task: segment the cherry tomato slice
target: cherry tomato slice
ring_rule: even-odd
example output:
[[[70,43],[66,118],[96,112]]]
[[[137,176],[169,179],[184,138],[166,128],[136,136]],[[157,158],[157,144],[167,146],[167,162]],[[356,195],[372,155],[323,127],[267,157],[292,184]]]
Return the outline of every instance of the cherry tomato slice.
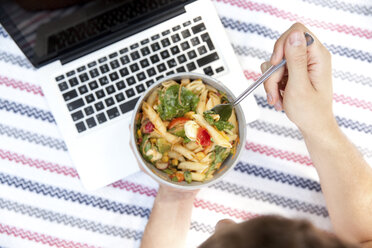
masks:
[[[179,124],[183,124],[188,121],[191,120],[185,117],[177,117],[179,118],[174,118],[169,124],[168,129],[170,129]]]
[[[210,137],[211,139],[211,137],[208,132],[205,128],[199,127],[197,134],[197,139],[199,143],[203,146],[209,146],[211,143]]]

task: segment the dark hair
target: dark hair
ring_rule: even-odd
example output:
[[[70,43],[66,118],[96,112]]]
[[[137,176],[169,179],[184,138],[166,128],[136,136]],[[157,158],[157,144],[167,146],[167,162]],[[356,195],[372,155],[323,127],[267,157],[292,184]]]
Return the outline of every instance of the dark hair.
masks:
[[[356,248],[357,246],[343,241],[333,234],[315,228],[309,221],[303,220],[295,220],[277,216],[269,215],[267,216],[258,217],[242,223],[218,231],[202,244],[199,248]]]

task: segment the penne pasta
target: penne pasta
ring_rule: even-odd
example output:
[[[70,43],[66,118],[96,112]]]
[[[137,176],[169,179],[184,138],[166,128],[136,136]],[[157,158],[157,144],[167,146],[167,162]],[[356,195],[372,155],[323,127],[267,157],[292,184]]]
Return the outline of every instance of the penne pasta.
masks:
[[[189,150],[183,146],[179,144],[177,144],[173,146],[173,150],[179,153],[188,159],[192,161],[197,161],[197,159],[195,157],[195,153]]]
[[[147,100],[148,105],[152,107],[154,106],[156,99],[157,101],[158,94],[158,90],[154,90],[150,95],[148,99]]]
[[[208,92],[209,91],[205,90],[201,93],[199,100],[196,110],[196,113],[199,114],[203,114],[203,113],[206,109],[206,101]]]
[[[178,166],[179,169],[186,170],[197,171],[195,172],[201,173],[205,172],[209,167],[209,165],[207,164],[203,164],[198,162],[194,162],[184,161],[186,162],[181,162]]]

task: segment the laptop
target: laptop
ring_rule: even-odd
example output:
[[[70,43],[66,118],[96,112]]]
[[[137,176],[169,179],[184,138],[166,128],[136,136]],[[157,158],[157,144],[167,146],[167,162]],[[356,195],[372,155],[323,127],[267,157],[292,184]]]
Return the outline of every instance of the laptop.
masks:
[[[137,163],[129,147],[129,124],[133,108],[141,95],[155,82],[168,75],[180,72],[196,72],[210,75],[227,85],[235,95],[239,95],[248,85],[212,2],[208,0],[144,0],[122,1],[115,0],[95,1],[68,1],[68,6],[61,1],[18,1],[6,0],[0,3],[0,22],[37,70],[38,77],[49,106],[67,146],[73,163],[85,188],[89,190],[97,189],[121,179],[139,170]],[[247,122],[253,121],[258,117],[259,111],[253,97],[249,97],[242,102]],[[19,2],[25,4],[20,7]],[[45,5],[44,9],[38,8]]]

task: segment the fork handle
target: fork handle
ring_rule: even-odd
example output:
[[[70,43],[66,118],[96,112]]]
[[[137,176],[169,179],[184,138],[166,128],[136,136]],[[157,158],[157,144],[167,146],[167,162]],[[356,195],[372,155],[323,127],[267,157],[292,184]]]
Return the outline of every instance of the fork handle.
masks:
[[[263,75],[252,84],[240,95],[236,98],[232,105],[235,106],[238,104],[247,96],[260,85],[269,77],[276,71],[284,65],[286,64],[286,60],[284,58],[280,63],[276,65],[272,65],[266,72],[262,74]]]

